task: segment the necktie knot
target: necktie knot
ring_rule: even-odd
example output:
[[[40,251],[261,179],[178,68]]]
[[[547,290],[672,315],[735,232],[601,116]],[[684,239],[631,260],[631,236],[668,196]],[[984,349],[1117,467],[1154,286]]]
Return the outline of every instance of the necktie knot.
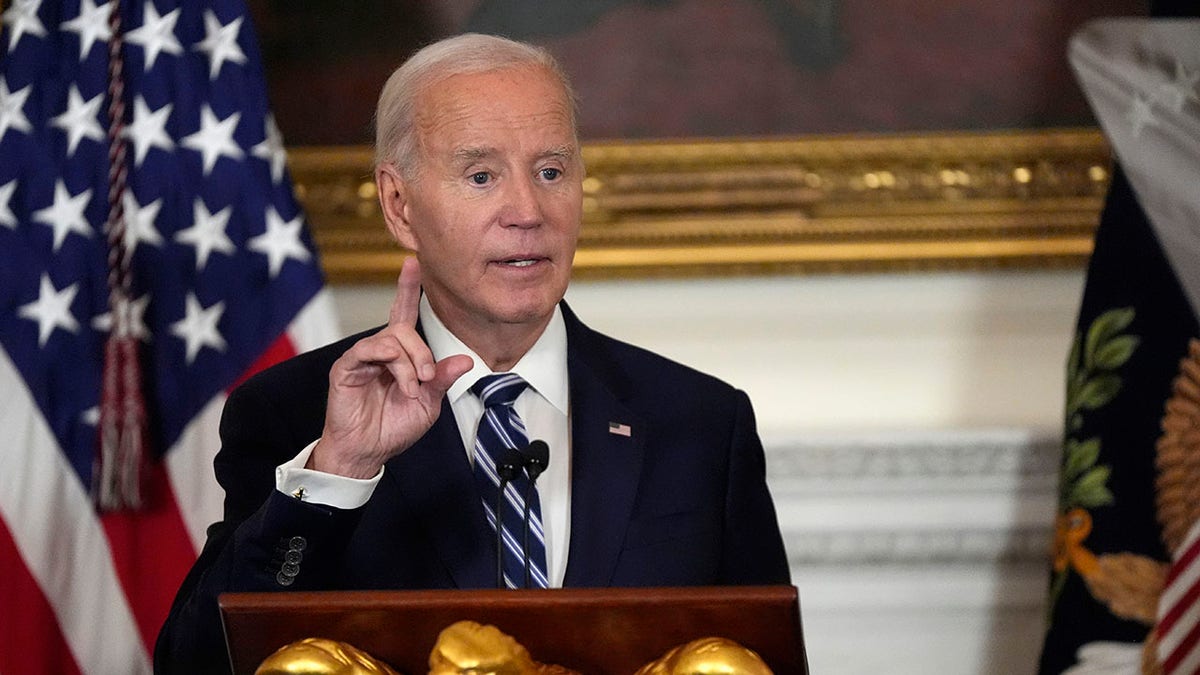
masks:
[[[481,400],[486,408],[491,408],[499,406],[511,406],[518,396],[529,386],[520,376],[513,373],[500,373],[482,377],[470,388]]]

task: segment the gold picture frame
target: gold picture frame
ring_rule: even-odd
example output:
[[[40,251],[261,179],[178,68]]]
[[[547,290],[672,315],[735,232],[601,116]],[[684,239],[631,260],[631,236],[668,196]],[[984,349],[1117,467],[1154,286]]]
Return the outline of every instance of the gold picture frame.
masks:
[[[1110,149],[1097,129],[1038,130],[757,139],[585,143],[584,221],[575,262],[576,278],[636,278],[751,274],[1007,268],[1079,267],[1087,259],[1110,175]],[[329,278],[336,283],[373,283],[393,280],[406,253],[391,240],[382,224],[371,173],[371,150],[365,147],[301,147],[290,150],[290,167]]]

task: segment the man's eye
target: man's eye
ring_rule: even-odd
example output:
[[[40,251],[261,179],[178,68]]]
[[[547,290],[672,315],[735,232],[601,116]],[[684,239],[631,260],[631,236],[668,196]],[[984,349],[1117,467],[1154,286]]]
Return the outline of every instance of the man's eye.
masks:
[[[484,185],[488,183],[490,179],[490,175],[486,172],[476,172],[470,176],[470,180],[475,184],[480,185]]]
[[[551,181],[555,180],[561,176],[562,171],[556,168],[544,168],[540,170],[543,179]]]

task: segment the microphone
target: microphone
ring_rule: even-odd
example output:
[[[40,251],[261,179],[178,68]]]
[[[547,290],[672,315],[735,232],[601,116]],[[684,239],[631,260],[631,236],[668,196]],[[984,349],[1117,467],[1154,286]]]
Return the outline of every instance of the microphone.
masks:
[[[535,481],[544,472],[548,466],[549,456],[549,451],[548,444],[541,440],[534,440],[521,451],[524,460],[524,464],[531,481]]]
[[[524,448],[520,450],[525,470],[529,478],[523,497],[524,504],[523,523],[523,540],[524,570],[525,574],[524,587],[529,589],[531,582],[529,551],[529,540],[531,516],[530,507],[530,498],[533,492],[537,478],[544,472],[548,465],[549,457],[548,444],[541,440],[533,440]]]
[[[496,588],[505,589],[503,566],[503,520],[504,494],[507,484],[516,478],[524,461],[523,455],[515,449],[506,449],[497,462],[497,471],[499,479],[499,490],[497,494],[494,510],[496,521]]]

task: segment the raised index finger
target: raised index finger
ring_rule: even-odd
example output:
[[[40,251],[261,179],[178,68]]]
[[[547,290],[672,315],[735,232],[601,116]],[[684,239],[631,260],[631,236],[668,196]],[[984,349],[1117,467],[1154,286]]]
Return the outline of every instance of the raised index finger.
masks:
[[[416,325],[419,313],[420,288],[421,274],[418,260],[414,257],[408,257],[404,260],[397,284],[397,292],[389,313],[389,326],[400,324],[412,327]]]

